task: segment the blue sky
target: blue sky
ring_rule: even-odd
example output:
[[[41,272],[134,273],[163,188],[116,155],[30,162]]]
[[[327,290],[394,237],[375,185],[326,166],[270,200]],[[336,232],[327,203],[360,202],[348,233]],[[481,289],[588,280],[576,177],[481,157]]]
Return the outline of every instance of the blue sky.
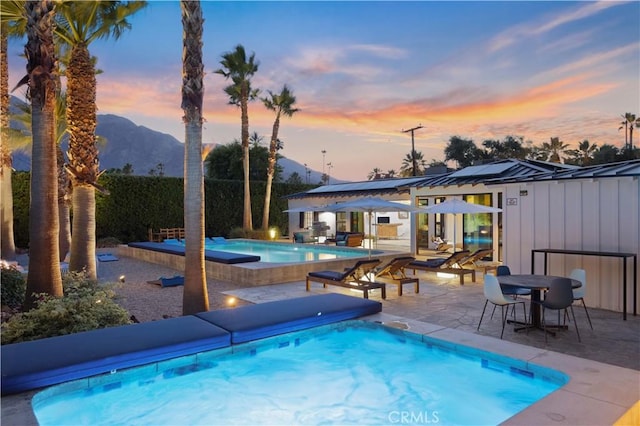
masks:
[[[399,170],[402,160],[411,148],[411,137],[401,130],[423,125],[415,134],[416,149],[428,160],[444,160],[443,150],[452,135],[473,139],[479,147],[484,139],[502,139],[508,135],[522,136],[538,145],[556,136],[573,147],[583,140],[622,147],[625,133],[618,131],[621,115],[628,111],[640,115],[640,2],[443,2],[429,1],[421,2],[204,2],[205,122],[204,143],[227,143],[240,137],[239,109],[227,104],[223,77],[215,73],[222,54],[241,44],[261,62],[252,84],[260,90],[278,92],[284,83],[292,87],[300,113],[281,121],[282,155],[322,172],[325,149],[324,166],[338,179],[363,180],[374,167]],[[139,124],[184,139],[180,100],[182,36],[179,4],[174,1],[150,1],[149,6],[131,19],[132,28],[118,40],[99,40],[89,47],[103,73],[98,76],[98,112],[124,116]],[[257,101],[249,105],[250,129],[269,139],[274,116]],[[10,82],[15,83],[24,73],[24,60],[18,57],[24,42],[10,41]]]

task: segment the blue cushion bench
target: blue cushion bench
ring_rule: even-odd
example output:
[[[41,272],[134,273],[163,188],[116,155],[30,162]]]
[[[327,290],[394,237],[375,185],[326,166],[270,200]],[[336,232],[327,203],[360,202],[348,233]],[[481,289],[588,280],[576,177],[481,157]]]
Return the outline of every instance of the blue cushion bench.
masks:
[[[200,318],[231,332],[232,343],[236,344],[327,324],[377,313],[383,308],[380,302],[335,293],[331,293],[244,306],[238,308],[213,311],[195,314]]]
[[[114,370],[136,366],[196,353],[230,346],[230,336],[228,332],[207,322],[193,316],[186,316],[158,321],[107,328],[1,346],[1,379],[2,395],[16,393],[108,372]]]
[[[256,262],[261,260],[260,256],[235,253],[212,250],[205,250],[205,260],[226,264],[236,264],[241,263]],[[184,256],[184,246],[175,244],[168,244],[156,242],[133,242],[128,244],[130,247],[139,248],[171,254]]]

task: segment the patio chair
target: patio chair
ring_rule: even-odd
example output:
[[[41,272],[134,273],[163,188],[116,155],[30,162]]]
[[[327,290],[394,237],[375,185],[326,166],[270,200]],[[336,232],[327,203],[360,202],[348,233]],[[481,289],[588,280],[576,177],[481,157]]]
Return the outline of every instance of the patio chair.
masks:
[[[416,277],[407,277],[405,273],[405,267],[415,260],[415,258],[410,256],[396,257],[376,272],[374,280],[398,286],[398,295],[402,297],[403,291],[403,285],[413,283],[414,285],[415,293],[419,293],[419,279]]]
[[[373,272],[374,268],[378,266],[381,262],[377,259],[371,259],[357,261],[354,266],[348,268],[342,272],[327,270],[321,271],[309,272],[306,278],[306,291],[310,291],[310,282],[317,282],[322,283],[324,288],[328,285],[333,285],[363,291],[364,298],[368,300],[368,291],[374,289],[381,289],[381,298],[386,299],[386,284],[382,282],[375,282],[369,279],[367,275]]]
[[[516,299],[520,296],[531,296],[531,290],[527,288],[509,285],[507,284],[500,284],[503,294],[509,296],[513,296],[514,299]],[[496,268],[496,276],[502,276],[511,275],[510,268],[506,265],[501,265]],[[491,317],[492,319],[495,312],[495,305]],[[514,308],[514,317],[515,315],[515,306]]]
[[[484,277],[484,293],[486,300],[477,329],[479,330],[488,303],[491,302],[494,306],[501,306],[502,329],[500,338],[502,339],[507,318],[509,306],[513,305],[515,310],[515,304],[523,303],[524,317],[526,320],[526,308],[524,302],[504,295],[501,289],[500,284],[495,276],[487,274]],[[507,312],[503,309],[507,306]]]
[[[581,282],[582,286],[573,290],[573,297],[574,301],[582,301],[583,306],[590,326],[593,331],[593,327],[584,299],[586,292],[586,271],[583,269],[573,269],[570,274],[570,278]],[[568,316],[565,312],[565,318]]]
[[[475,282],[476,278],[476,271],[473,269],[462,268],[459,263],[463,259],[469,256],[470,252],[467,250],[452,253],[448,258],[430,259],[423,261],[416,260],[408,264],[406,268],[411,269],[415,272],[417,270],[428,272],[443,273],[454,274],[460,276],[460,284],[464,286],[464,276],[468,274],[472,275],[472,282]]]
[[[547,335],[547,326],[545,316],[545,309],[558,310],[558,325],[560,325],[560,311],[564,310],[566,316],[568,314],[567,310],[570,308],[579,343],[581,340],[574,312],[572,307],[574,299],[571,279],[567,278],[556,278],[551,283],[549,289],[546,293],[544,300],[540,301],[532,301],[532,305],[534,303],[539,304],[542,308],[542,323],[545,334],[545,344],[548,340]]]

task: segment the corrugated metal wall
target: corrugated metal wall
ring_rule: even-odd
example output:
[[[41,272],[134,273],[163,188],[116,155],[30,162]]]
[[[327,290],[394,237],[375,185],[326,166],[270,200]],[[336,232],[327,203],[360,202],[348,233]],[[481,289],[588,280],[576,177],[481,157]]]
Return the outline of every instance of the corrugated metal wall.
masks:
[[[505,186],[504,218],[503,223],[504,229],[505,261],[515,273],[531,273],[531,249],[542,249],[546,248],[635,253],[640,252],[640,227],[639,222],[640,200],[640,187],[638,178],[623,177],[564,181],[536,182],[521,184],[509,184]],[[587,287],[586,302],[588,306],[618,311],[622,311],[623,258],[616,258],[554,254],[549,254],[549,275],[568,276],[573,268],[584,268],[587,273]],[[633,258],[628,258],[627,311],[632,313],[633,282],[632,265]],[[543,273],[543,254],[536,254],[536,273]]]

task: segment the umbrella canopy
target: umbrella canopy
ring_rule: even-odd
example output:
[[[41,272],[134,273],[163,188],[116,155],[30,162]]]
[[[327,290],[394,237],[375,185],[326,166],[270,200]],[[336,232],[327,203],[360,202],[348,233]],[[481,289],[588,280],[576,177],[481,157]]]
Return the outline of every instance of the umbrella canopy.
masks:
[[[323,205],[319,206],[305,206],[297,207],[285,210],[283,212],[293,213],[306,212],[319,212],[330,211],[326,205]]]
[[[365,212],[369,214],[369,235],[371,236],[372,217],[373,213],[378,212],[400,211],[407,212],[413,212],[424,211],[424,209],[418,208],[410,205],[389,201],[375,197],[367,197],[359,199],[326,206],[326,211],[354,211]],[[369,257],[371,257],[371,242],[369,245]]]
[[[460,214],[466,214],[489,213],[501,212],[502,210],[498,208],[465,202],[461,199],[455,198],[451,198],[439,203],[431,206],[425,207],[420,210],[427,213],[454,214],[454,227],[453,250],[456,251],[456,224],[455,215]]]
[[[463,214],[488,213],[501,212],[502,210],[498,208],[476,204],[466,202],[457,198],[451,198],[437,204],[422,208],[422,210],[428,213],[440,213]]]

